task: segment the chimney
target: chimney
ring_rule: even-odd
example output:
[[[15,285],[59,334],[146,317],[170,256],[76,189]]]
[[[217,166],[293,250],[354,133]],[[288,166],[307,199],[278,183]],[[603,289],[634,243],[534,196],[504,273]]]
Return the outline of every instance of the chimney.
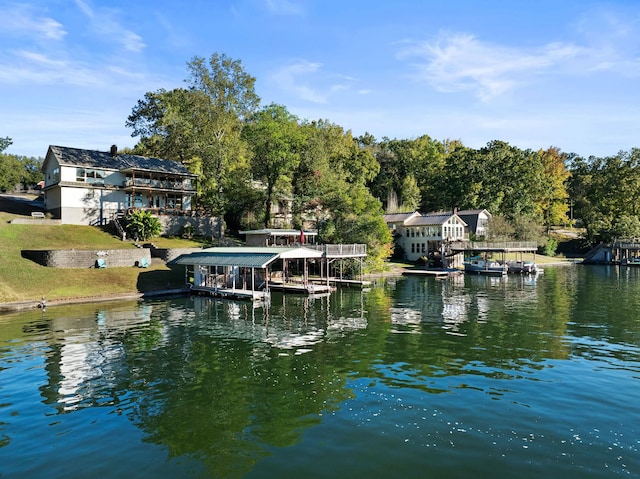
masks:
[[[110,151],[111,156],[113,157],[117,156],[117,144],[116,146],[115,144],[111,146]]]

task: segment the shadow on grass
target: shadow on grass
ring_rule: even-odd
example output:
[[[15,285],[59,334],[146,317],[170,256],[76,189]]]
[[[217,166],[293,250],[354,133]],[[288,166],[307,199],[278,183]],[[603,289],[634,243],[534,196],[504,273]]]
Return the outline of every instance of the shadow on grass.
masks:
[[[144,270],[138,275],[137,288],[142,293],[146,292],[166,290],[181,289],[185,287],[185,279],[184,266],[168,266],[168,269],[156,269]]]

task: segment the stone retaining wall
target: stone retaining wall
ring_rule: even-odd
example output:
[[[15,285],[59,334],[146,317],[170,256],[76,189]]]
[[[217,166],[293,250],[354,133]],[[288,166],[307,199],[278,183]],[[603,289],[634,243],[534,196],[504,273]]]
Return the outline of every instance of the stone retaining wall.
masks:
[[[140,248],[138,249],[86,250],[22,250],[22,257],[26,258],[46,267],[69,268],[95,268],[98,259],[104,259],[107,268],[112,267],[129,267],[138,266],[141,260],[146,259],[147,263],[151,265],[151,253],[149,248]]]
[[[165,262],[168,262],[174,259],[183,254],[189,254],[195,252],[201,252],[203,248],[175,248],[171,249],[161,248],[152,248],[151,253],[152,257],[161,259]]]

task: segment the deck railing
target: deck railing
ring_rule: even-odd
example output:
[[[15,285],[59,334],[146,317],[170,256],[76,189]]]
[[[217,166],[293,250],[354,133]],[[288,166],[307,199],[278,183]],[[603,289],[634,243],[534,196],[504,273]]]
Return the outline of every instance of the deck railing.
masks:
[[[327,257],[338,257],[345,256],[343,257],[356,256],[367,256],[367,244],[328,244],[318,245],[304,244],[301,246],[311,249],[324,252]]]
[[[127,187],[136,187],[154,189],[165,189],[179,191],[196,191],[191,181],[169,180],[161,180],[142,178],[125,179],[124,186]]]
[[[537,250],[538,246],[536,242],[528,242],[524,241],[518,242],[482,242],[464,241],[462,242],[456,242],[450,244],[451,249],[460,250],[479,250],[477,251],[486,250],[529,250],[533,251]]]

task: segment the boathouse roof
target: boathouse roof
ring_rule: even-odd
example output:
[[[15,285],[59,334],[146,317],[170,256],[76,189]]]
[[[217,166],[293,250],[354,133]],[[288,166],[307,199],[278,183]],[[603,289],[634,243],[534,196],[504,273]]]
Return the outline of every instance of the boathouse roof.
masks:
[[[188,265],[217,266],[234,266],[252,268],[264,268],[277,259],[290,259],[319,258],[323,256],[323,252],[305,248],[249,247],[214,247],[193,253],[182,255],[172,261],[173,264]]]

